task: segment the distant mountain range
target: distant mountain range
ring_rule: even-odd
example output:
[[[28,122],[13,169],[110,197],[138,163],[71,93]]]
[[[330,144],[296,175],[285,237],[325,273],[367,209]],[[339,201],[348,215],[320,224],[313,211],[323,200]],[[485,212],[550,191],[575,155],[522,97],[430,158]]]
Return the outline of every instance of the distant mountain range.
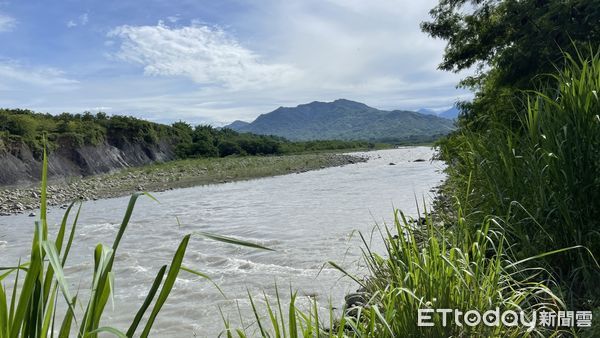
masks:
[[[236,121],[225,127],[241,132],[248,132],[259,134],[280,136],[292,140],[339,139],[344,140],[366,140],[390,142],[395,143],[429,141],[436,139],[454,129],[453,121],[445,118],[411,111],[397,110],[389,111],[379,110],[358,102],[342,99],[331,102],[313,102],[295,107],[281,107],[269,113],[261,115],[252,122]]]
[[[447,110],[441,112],[437,112],[431,109],[423,108],[418,110],[417,112],[424,114],[430,115],[434,115],[440,117],[448,119],[456,119],[458,116],[460,110],[455,106],[453,106]]]

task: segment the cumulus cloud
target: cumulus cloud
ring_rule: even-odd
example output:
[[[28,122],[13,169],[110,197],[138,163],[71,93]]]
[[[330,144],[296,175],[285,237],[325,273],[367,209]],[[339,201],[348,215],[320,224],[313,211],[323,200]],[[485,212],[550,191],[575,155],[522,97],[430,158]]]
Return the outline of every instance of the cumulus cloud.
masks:
[[[0,32],[5,32],[12,31],[15,27],[17,23],[17,20],[9,16],[0,13]]]
[[[107,35],[111,38],[120,38],[120,48],[114,55],[119,59],[143,66],[145,74],[159,76],[184,76],[199,84],[220,85],[229,88],[241,89],[246,88],[263,88],[269,86],[286,83],[293,80],[298,74],[298,70],[291,65],[265,62],[258,54],[243,46],[233,37],[220,28],[196,24],[184,27],[174,28],[169,27],[160,21],[157,26],[132,26],[128,25],[117,27]]]

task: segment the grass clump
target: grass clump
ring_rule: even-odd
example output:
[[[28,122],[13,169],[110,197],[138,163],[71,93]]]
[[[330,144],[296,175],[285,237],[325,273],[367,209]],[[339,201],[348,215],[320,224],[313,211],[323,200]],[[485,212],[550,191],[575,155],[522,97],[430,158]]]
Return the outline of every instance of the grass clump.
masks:
[[[418,326],[419,321],[418,314],[420,309],[456,309],[461,311],[476,310],[480,313],[496,309],[502,312],[507,310],[522,311],[530,315],[541,309],[555,310],[564,306],[546,285],[549,281],[541,282],[535,281],[534,277],[545,272],[535,270],[521,272],[521,262],[514,260],[504,236],[499,232],[492,230],[497,221],[491,217],[487,217],[475,232],[466,231],[463,217],[458,218],[457,223],[448,228],[440,227],[429,216],[422,228],[417,228],[402,215],[397,213],[394,230],[400,236],[393,236],[389,229],[385,229],[386,256],[380,256],[368,250],[365,256],[371,278],[364,284],[375,305],[365,308],[365,318],[373,317],[372,312],[380,312],[382,317],[375,327],[380,326],[373,336],[393,337],[400,335],[418,337],[487,336],[519,337],[531,334],[542,334],[544,328],[532,328],[521,325],[515,327],[478,325],[473,327],[465,325],[459,326],[452,318],[444,325],[441,316],[432,314],[434,325],[430,327]],[[367,321],[367,326],[373,325]]]
[[[565,54],[565,66],[554,74],[540,77],[545,81],[539,90],[524,93],[523,106],[514,108],[511,121],[506,121],[507,111],[502,111],[500,115],[488,114],[489,128],[483,131],[471,129],[465,125],[460,131],[444,142],[442,151],[453,155],[447,159],[452,163],[449,169],[449,190],[481,213],[473,214],[469,222],[475,230],[484,214],[500,215],[504,225],[503,230],[519,259],[558,249],[578,246],[579,249],[543,257],[543,267],[553,272],[567,295],[571,308],[591,308],[600,306],[600,293],[596,285],[600,277],[600,269],[595,259],[600,256],[600,234],[598,224],[600,212],[597,202],[600,198],[600,99],[600,51],[573,56]],[[470,190],[463,189],[469,184]]]

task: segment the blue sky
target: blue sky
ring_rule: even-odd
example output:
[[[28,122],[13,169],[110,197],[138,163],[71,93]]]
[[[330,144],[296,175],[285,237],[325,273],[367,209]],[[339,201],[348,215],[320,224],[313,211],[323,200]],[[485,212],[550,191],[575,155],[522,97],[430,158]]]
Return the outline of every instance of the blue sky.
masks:
[[[0,107],[25,108],[52,113],[102,110],[110,114],[127,114],[163,122],[186,120],[192,123],[224,124],[237,119],[248,120],[282,106],[292,106],[316,100],[327,101],[343,98],[360,101],[377,108],[390,109],[447,108],[457,100],[471,97],[467,91],[454,89],[462,75],[435,70],[443,54],[444,42],[432,39],[419,31],[419,22],[428,18],[427,13],[436,1],[380,0],[315,0],[209,1],[205,0],[87,1],[0,0]]]

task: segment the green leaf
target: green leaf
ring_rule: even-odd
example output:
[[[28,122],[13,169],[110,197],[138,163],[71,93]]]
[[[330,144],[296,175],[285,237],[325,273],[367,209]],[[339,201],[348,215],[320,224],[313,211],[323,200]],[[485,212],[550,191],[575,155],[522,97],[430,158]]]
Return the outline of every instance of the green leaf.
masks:
[[[195,232],[193,233],[217,241],[237,245],[249,247],[258,249],[272,251],[276,250],[254,243],[250,242],[229,237],[203,232]]]
[[[161,283],[167,267],[166,265],[163,265],[157,274],[151,287],[142,305],[138,311],[126,334],[129,337],[133,337],[134,334],[145,312],[151,303]]]
[[[148,337],[153,324],[160,310],[166,301],[171,291],[181,267],[181,266],[187,247],[191,235],[189,234],[184,237],[175,254],[171,263],[168,274],[152,311],[144,329],[141,335],[142,338]]]
[[[66,313],[61,325],[61,327],[59,333],[59,338],[67,338],[70,336],[70,332],[73,319],[74,319],[74,315],[73,308],[69,308]],[[77,299],[77,295],[72,299],[71,304],[75,304]]]
[[[109,327],[100,327],[88,333],[85,337],[95,337],[97,333],[105,332],[110,333],[117,337],[123,338],[127,338],[127,335],[119,330],[115,328]]]
[[[198,276],[208,280],[210,282],[211,282],[224,298],[228,298],[227,297],[219,286],[207,275],[203,273],[191,269],[184,266],[182,266],[181,269],[182,270],[187,272]]]

